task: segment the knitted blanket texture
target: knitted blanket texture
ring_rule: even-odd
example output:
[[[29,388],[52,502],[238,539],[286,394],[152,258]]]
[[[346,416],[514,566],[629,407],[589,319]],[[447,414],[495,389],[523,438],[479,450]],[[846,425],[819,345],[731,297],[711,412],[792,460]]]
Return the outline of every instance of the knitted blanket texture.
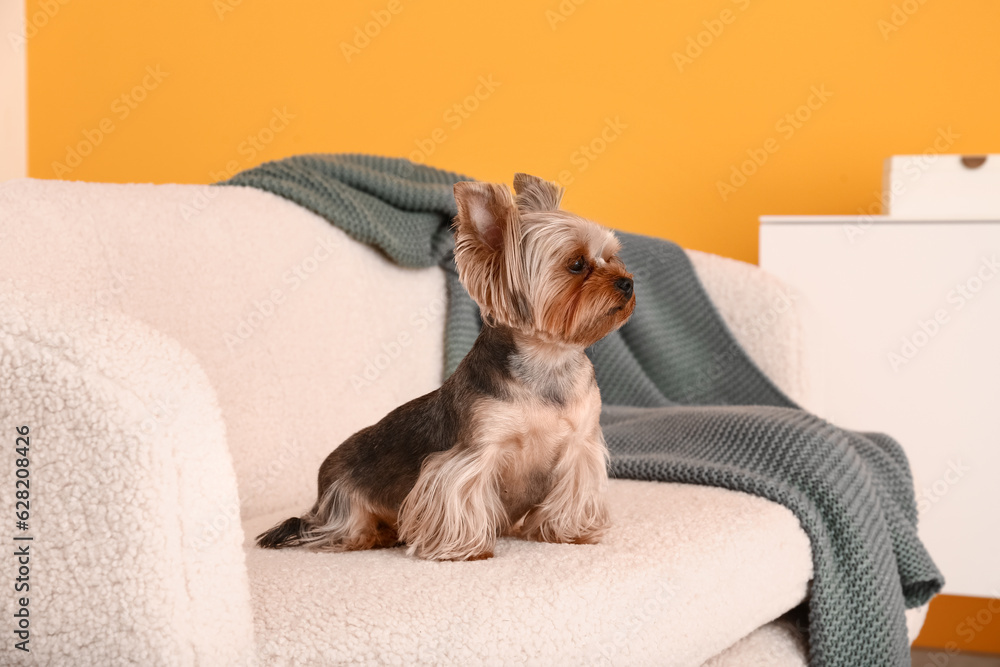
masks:
[[[911,664],[903,609],[923,604],[942,588],[943,578],[916,534],[917,513],[909,464],[899,444],[885,435],[842,430],[797,407],[756,367],[734,339],[702,287],[684,250],[668,241],[618,231],[623,247],[620,255],[635,277],[636,311],[626,325],[589,349],[604,404],[601,420],[611,455],[610,473],[613,477],[717,486],[761,496],[790,508],[811,540],[814,571],[807,607],[811,666],[849,667]],[[322,216],[357,240],[374,246],[399,265],[410,267],[442,266],[447,273],[449,308],[446,329],[444,372],[448,376],[471,347],[481,326],[477,308],[458,280],[453,260],[451,222],[457,211],[451,186],[467,177],[398,159],[353,154],[295,156],[241,172],[221,185],[255,187],[280,195]]]

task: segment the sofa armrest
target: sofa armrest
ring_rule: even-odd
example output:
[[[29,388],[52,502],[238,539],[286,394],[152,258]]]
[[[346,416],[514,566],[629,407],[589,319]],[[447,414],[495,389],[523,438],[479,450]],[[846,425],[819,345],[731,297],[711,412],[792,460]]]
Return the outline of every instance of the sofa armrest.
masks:
[[[176,342],[134,320],[115,313],[75,311],[14,293],[9,285],[0,285],[0,439],[3,445],[0,492],[10,543],[28,553],[21,559],[24,589],[2,596],[3,617],[21,624],[28,634],[22,636],[34,662],[52,664],[238,665],[253,661],[252,617],[234,474],[214,393],[195,359]],[[15,501],[28,501],[27,530],[15,527]],[[0,651],[2,664],[13,664],[22,653],[8,640]],[[15,499],[15,481],[26,480],[17,491],[29,491]],[[27,444],[17,439],[26,426]]]
[[[704,288],[737,341],[768,378],[790,398],[806,408],[811,407],[812,400],[807,372],[807,349],[802,311],[799,297],[791,287],[754,265],[698,251],[688,250],[687,253]]]

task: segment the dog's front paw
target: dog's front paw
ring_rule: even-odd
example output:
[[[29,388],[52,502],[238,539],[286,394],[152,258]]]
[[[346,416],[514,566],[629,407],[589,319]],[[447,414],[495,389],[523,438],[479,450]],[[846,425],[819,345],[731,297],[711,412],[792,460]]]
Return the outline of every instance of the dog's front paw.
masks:
[[[423,549],[414,549],[411,547],[407,552],[408,555],[414,555],[425,560],[448,561],[458,562],[461,561],[475,561],[486,560],[494,557],[494,553],[491,549],[467,553],[463,553],[454,551],[446,552],[433,552]]]
[[[565,532],[556,527],[549,525],[541,525],[536,529],[526,532],[522,531],[518,536],[526,540],[550,543],[575,544],[598,544],[607,532],[607,526],[583,532]]]
[[[600,542],[611,526],[607,510],[602,503],[587,512],[576,515],[554,514],[542,507],[537,507],[528,512],[516,534],[523,539],[542,542],[576,544],[595,544]]]

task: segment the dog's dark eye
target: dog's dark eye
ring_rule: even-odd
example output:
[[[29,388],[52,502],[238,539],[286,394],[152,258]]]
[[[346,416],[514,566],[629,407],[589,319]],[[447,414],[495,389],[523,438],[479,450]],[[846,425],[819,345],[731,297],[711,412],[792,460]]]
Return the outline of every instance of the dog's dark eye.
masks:
[[[571,273],[578,274],[583,272],[587,267],[586,261],[583,256],[579,256],[569,267],[569,270]]]

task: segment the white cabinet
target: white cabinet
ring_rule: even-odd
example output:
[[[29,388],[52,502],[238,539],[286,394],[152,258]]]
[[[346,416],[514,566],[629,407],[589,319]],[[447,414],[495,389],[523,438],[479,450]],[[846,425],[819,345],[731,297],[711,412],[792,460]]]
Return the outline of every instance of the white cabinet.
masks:
[[[760,266],[798,290],[811,346],[809,374],[815,401],[806,407],[839,426],[888,433],[902,443],[913,469],[920,512],[920,534],[947,579],[945,593],[1000,598],[1000,221],[921,221],[875,216],[764,216],[760,228]]]

